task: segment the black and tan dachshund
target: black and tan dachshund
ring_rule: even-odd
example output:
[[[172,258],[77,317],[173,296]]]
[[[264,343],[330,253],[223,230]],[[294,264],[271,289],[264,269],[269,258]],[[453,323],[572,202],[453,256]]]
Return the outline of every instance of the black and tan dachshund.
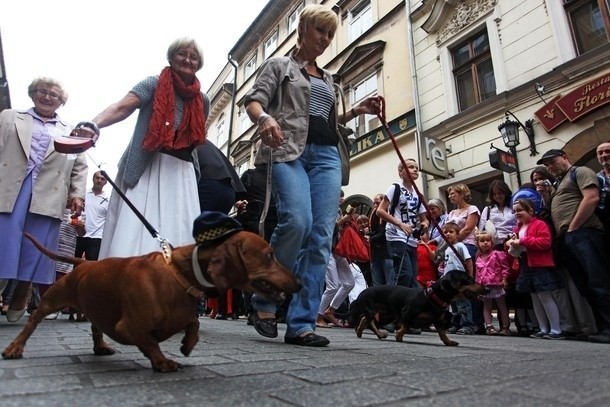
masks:
[[[455,270],[448,272],[426,289],[383,285],[366,288],[351,305],[349,321],[355,328],[357,336],[361,337],[364,330],[367,326],[374,332],[379,339],[387,338],[387,333],[379,331],[379,324],[395,323],[399,327],[396,333],[396,340],[402,342],[405,332],[410,328],[426,328],[433,324],[442,342],[447,346],[457,346],[458,342],[450,340],[445,331],[444,317],[450,303],[461,296],[473,299],[488,292],[485,287],[475,282],[473,278],[464,272]]]

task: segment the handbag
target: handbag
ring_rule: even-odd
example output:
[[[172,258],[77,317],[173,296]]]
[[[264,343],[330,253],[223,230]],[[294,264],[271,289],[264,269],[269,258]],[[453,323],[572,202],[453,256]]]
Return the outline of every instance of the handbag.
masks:
[[[351,222],[345,226],[342,231],[338,242],[335,248],[334,253],[339,256],[346,258],[350,262],[354,261],[361,262],[369,262],[370,260],[369,245],[365,238],[359,232],[354,224]]]
[[[342,180],[341,185],[345,186],[349,184],[350,170],[350,157],[352,141],[355,139],[354,132],[351,128],[337,122],[338,137],[339,141],[337,146],[341,161]],[[333,84],[340,98],[344,118],[346,113],[345,108],[345,98],[342,89],[337,84]]]

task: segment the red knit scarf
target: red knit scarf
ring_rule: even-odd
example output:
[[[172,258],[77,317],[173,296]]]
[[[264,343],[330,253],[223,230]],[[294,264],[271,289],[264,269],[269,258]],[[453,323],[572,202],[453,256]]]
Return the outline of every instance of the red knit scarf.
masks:
[[[162,148],[174,150],[197,146],[205,141],[206,132],[205,127],[205,117],[203,103],[203,97],[200,91],[200,81],[195,77],[192,85],[186,85],[180,76],[168,66],[162,70],[155,93],[153,101],[153,112],[149,124],[148,131],[143,142],[143,149],[150,151],[156,151]],[[175,111],[175,90],[184,101],[182,122],[174,133]]]

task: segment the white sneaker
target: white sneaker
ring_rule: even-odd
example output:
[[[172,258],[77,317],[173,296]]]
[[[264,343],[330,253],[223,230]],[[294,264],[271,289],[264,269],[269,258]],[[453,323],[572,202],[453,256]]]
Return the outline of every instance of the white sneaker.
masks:
[[[45,320],[53,320],[57,319],[60,313],[59,310],[58,312],[50,314],[45,317]]]

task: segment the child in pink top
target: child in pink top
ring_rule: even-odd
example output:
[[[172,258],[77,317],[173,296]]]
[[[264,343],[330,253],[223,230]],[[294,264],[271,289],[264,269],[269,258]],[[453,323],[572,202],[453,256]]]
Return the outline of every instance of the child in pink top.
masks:
[[[513,209],[519,225],[515,229],[516,234],[506,242],[510,252],[515,253],[515,257],[519,257],[520,273],[516,283],[516,289],[521,292],[526,292],[531,294],[535,314],[540,326],[540,331],[530,336],[534,338],[557,339],[564,339],[560,326],[560,313],[551,292],[561,286],[555,267],[552,249],[552,236],[548,224],[534,216],[534,205],[530,200],[521,198],[514,200]]]
[[[475,234],[475,238],[477,249],[477,253],[475,262],[476,266],[476,272],[475,281],[489,289],[489,293],[483,296],[483,316],[486,327],[486,335],[499,335],[510,336],[509,323],[510,323],[508,309],[505,300],[505,294],[504,287],[508,284],[509,270],[507,263],[504,258],[505,254],[494,249],[495,244],[493,235],[488,231],[480,231]],[[502,325],[499,333],[494,327],[492,323],[492,302],[495,300],[498,310],[498,318]]]

